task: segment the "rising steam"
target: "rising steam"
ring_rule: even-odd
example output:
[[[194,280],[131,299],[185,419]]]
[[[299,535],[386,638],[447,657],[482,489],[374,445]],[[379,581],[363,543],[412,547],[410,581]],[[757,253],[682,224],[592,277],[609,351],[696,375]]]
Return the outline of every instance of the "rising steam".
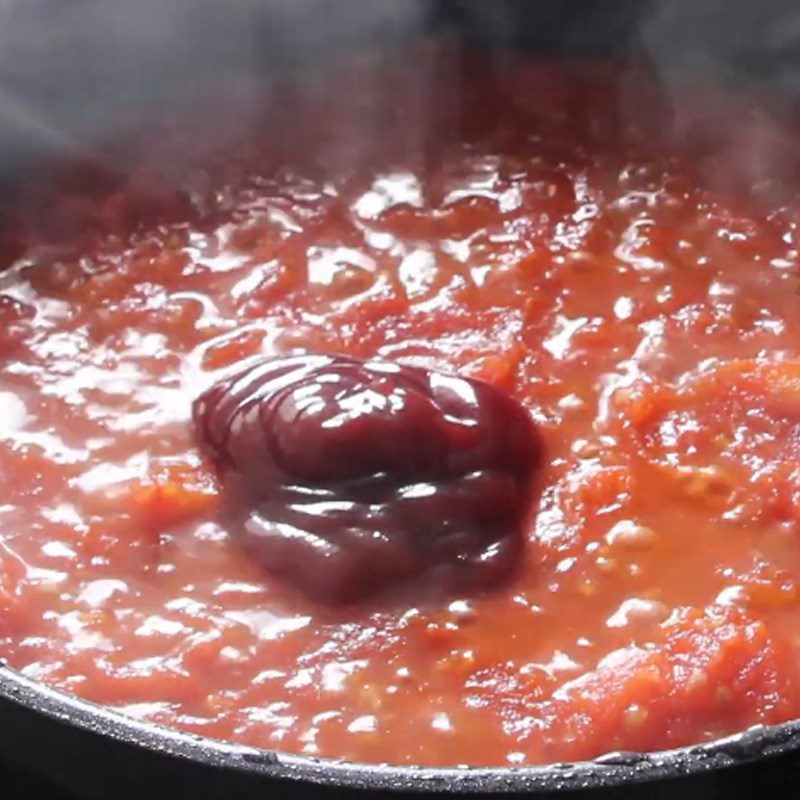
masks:
[[[378,48],[390,62],[405,66],[413,76],[421,102],[404,119],[409,138],[421,147],[431,120],[421,116],[433,72],[457,68],[453,58],[423,57],[408,44],[424,37],[455,37],[468,47],[488,47],[498,59],[507,60],[511,51],[598,54],[634,53],[649,60],[675,106],[676,135],[686,137],[714,123],[709,107],[723,99],[716,86],[734,87],[742,102],[741,123],[719,132],[718,145],[733,170],[746,170],[748,179],[784,173],[792,139],[779,124],[742,116],[750,100],[769,98],[779,117],[793,112],[800,93],[800,13],[792,0],[711,0],[707,2],[608,0],[588,0],[566,3],[533,3],[526,0],[197,0],[98,0],[94,2],[55,2],[51,0],[0,0],[0,175],[17,172],[47,155],[82,153],[149,115],[157,116],[178,103],[191,104],[198,86],[230,83],[255,106],[268,96],[272,81],[287,71],[322,65],[333,54]],[[390,103],[377,76],[374,87],[363,86],[359,97],[342,96],[339,101],[352,107],[349,145],[343,140],[321,158],[339,162],[358,158],[363,143],[374,139],[374,109]],[[685,103],[687,84],[704,102]],[[231,127],[248,125],[248,118],[230,120]]]

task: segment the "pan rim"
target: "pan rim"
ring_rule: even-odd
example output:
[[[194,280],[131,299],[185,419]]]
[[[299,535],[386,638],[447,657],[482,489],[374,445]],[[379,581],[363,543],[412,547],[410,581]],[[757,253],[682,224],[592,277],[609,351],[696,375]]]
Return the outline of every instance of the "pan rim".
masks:
[[[610,788],[690,776],[777,756],[800,748],[800,718],[772,725],[757,725],[733,735],[690,746],[647,753],[611,752],[590,761],[524,766],[470,766],[436,767],[361,763],[278,752],[193,734],[131,717],[115,709],[79,698],[27,677],[7,665],[0,665],[0,697],[29,711],[116,742],[207,767],[251,773],[272,781],[289,781],[356,790],[469,794],[518,794]]]

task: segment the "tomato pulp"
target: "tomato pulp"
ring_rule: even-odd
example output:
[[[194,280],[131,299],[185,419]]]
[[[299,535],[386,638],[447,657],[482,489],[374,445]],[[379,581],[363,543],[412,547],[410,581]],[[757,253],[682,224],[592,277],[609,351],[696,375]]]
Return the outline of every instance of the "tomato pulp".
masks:
[[[337,91],[287,101],[292,140],[278,148],[271,125],[255,126],[233,150],[198,147],[186,180],[173,180],[156,145],[129,167],[126,180],[76,162],[3,224],[7,269],[0,284],[0,481],[0,642],[4,659],[28,676],[135,716],[210,736],[311,755],[403,764],[527,764],[588,758],[613,749],[652,750],[695,742],[800,715],[800,300],[795,270],[800,206],[792,189],[733,179],[713,138],[737,126],[728,118],[687,142],[674,139],[658,88],[643,75],[614,67],[533,63],[492,75],[471,72],[455,124],[430,124],[422,144],[403,127],[414,123],[402,80],[385,73],[391,105],[370,118],[370,135],[348,149],[363,122],[354,101],[364,75],[356,70],[337,76]],[[510,582],[492,591],[417,595],[410,586],[389,601],[330,608],[266,574],[238,545],[221,516],[218,475],[192,434],[191,403],[207,386],[249,358],[309,352],[372,358],[480,379],[513,396],[532,415],[544,443],[540,498],[527,526],[520,566]],[[452,93],[434,83],[423,92],[431,120],[441,120]]]

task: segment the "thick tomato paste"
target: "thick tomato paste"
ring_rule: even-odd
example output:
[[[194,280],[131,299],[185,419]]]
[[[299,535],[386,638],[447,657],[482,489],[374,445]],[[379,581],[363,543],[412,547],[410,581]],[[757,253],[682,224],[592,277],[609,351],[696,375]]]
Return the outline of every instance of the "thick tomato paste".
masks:
[[[297,753],[402,764],[523,764],[588,758],[613,749],[649,750],[683,745],[800,715],[800,284],[796,275],[799,205],[789,184],[764,179],[750,151],[727,147],[750,118],[741,113],[688,128],[645,77],[596,65],[572,69],[532,64],[491,75],[476,69],[455,103],[445,77],[408,84],[391,73],[346,73],[333,88],[282,96],[283,127],[250,113],[237,145],[215,150],[204,138],[216,122],[152,131],[121,175],[77,161],[54,174],[49,191],[32,190],[3,224],[5,272],[0,289],[0,655],[26,675],[141,718],[207,735]],[[325,560],[295,564],[305,587],[263,568],[225,515],[222,476],[192,422],[192,404],[211,386],[255,359],[321,356],[398,365],[405,376],[456,375],[523,408],[541,442],[537,469],[490,466],[517,493],[520,479],[537,483],[512,570],[491,586],[420,587],[404,571],[389,597],[372,594],[341,605],[303,590],[327,580]],[[383,460],[423,458],[387,431],[359,433]],[[286,429],[306,474],[336,476],[348,463],[316,463]],[[189,165],[183,176],[162,151],[168,139]],[[461,515],[469,535],[482,536],[479,511]],[[431,513],[432,530],[456,511],[448,506]],[[480,506],[466,482],[461,510]],[[421,383],[424,403],[439,395]]]

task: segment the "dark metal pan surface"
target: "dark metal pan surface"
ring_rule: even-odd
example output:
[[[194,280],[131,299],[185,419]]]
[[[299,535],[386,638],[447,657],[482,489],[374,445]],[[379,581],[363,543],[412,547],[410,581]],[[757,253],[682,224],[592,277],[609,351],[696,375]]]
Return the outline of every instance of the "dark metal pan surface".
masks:
[[[546,798],[566,792],[595,797],[654,798],[680,792],[685,799],[750,797],[748,792],[800,778],[800,721],[752,729],[732,737],[701,745],[651,754],[613,753],[590,762],[521,768],[468,767],[443,769],[354,764],[276,753],[199,737],[134,720],[112,710],[62,694],[7,668],[0,668],[0,748],[9,761],[47,776],[50,781],[88,798],[113,796],[119,800],[146,797],[156,800],[186,796],[202,800],[271,796],[285,798],[381,798],[399,794],[411,798],[439,794],[488,797],[531,796]]]

